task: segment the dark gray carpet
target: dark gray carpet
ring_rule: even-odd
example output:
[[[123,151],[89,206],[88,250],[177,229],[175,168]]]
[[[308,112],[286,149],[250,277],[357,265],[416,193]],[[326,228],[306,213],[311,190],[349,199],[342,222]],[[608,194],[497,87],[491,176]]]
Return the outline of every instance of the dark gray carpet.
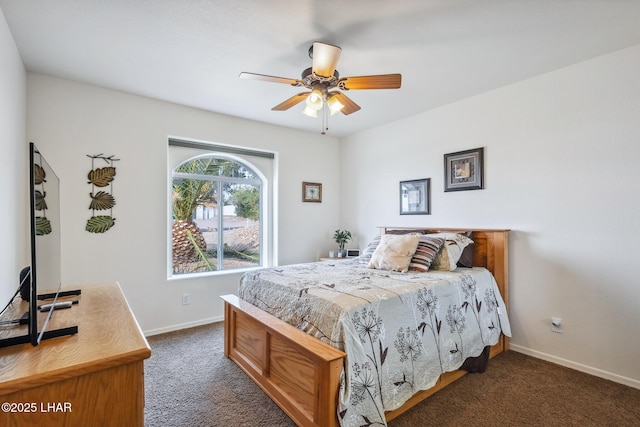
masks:
[[[640,390],[628,387],[511,351],[493,358],[484,374],[469,374],[389,423],[390,427],[442,426],[640,426]],[[145,427],[277,426],[293,427],[294,423],[232,362],[223,356],[223,331],[222,322],[151,337],[148,340],[152,349],[152,357],[145,362],[145,390],[146,394]]]

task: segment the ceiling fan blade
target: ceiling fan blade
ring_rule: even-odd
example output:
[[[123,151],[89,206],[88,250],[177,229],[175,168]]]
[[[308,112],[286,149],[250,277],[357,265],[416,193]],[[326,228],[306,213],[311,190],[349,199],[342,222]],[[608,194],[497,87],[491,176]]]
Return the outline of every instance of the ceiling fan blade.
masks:
[[[314,42],[312,49],[312,72],[319,76],[329,78],[333,76],[341,53],[341,48],[337,46],[327,44],[320,42]]]
[[[296,105],[302,101],[305,100],[309,93],[310,92],[303,92],[297,94],[278,105],[272,108],[273,111],[283,111],[287,110]]]
[[[397,89],[401,87],[401,74],[387,74],[383,75],[362,76],[352,77],[346,77],[339,80],[338,85],[341,89],[348,90],[384,89]]]
[[[362,108],[341,92],[332,92],[332,97],[336,98],[344,107],[340,110],[344,115],[348,115],[357,111]]]
[[[241,79],[257,80],[278,83],[291,84],[289,85],[298,86],[303,85],[303,82],[297,79],[279,77],[267,75],[245,72],[241,72],[239,76]]]

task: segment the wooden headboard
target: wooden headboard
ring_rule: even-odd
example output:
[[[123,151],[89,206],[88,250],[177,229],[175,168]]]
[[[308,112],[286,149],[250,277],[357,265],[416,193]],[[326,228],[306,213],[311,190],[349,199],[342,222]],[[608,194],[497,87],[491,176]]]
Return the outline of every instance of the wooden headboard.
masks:
[[[470,237],[474,242],[473,265],[486,268],[492,272],[505,304],[508,313],[509,299],[509,285],[508,281],[509,277],[508,243],[509,229],[480,229],[444,228],[430,227],[426,228],[414,227],[401,227],[379,226],[381,235],[393,230],[408,230],[420,233],[427,234],[439,232],[455,232],[462,233],[471,232]],[[505,345],[508,350],[508,340],[505,340]]]

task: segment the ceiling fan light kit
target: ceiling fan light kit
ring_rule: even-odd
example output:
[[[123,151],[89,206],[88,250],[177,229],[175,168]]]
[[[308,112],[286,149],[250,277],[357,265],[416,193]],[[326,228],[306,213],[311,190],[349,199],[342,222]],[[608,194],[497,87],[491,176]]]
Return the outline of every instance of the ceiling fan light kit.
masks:
[[[293,79],[246,72],[240,73],[240,78],[287,84],[297,87],[303,86],[311,91],[302,92],[295,95],[272,108],[273,111],[285,111],[305,100],[305,107],[302,112],[306,115],[314,118],[318,118],[318,111],[321,111],[323,120],[321,133],[325,134],[328,129],[328,115],[334,115],[339,111],[346,115],[353,113],[361,109],[361,107],[340,91],[376,89],[399,89],[401,85],[401,74],[394,74],[348,77],[341,78],[336,68],[341,52],[341,47],[315,41],[309,49],[309,55],[312,60],[312,67],[305,69],[301,75],[301,79]]]
[[[313,118],[317,118],[318,117],[317,112],[317,110],[313,109],[308,106],[307,106],[303,109],[302,113],[308,116]]]
[[[309,108],[317,111],[323,108],[323,102],[324,96],[322,92],[318,89],[313,89],[306,99],[306,104]]]
[[[333,94],[328,97],[327,102],[331,115],[333,115],[340,111],[344,108],[344,104],[341,103],[338,98],[335,94]]]

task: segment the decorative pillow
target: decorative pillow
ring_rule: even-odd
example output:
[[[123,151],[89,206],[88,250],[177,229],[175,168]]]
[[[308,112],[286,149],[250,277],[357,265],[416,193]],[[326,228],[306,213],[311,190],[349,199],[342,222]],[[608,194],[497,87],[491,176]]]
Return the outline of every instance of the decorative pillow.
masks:
[[[444,238],[427,236],[428,235],[421,235],[418,245],[414,254],[411,259],[409,266],[409,270],[423,272],[427,272],[437,254],[445,242]]]
[[[366,247],[361,253],[359,259],[361,264],[368,264],[375,250],[380,242],[381,234],[379,234],[373,238]],[[392,230],[387,230],[385,234],[401,235],[410,234],[423,234],[418,230],[394,229]]]
[[[389,234],[382,235],[379,243],[370,260],[368,266],[370,268],[395,271],[403,272],[407,272],[412,257],[416,250],[421,236],[416,234],[395,235]]]
[[[361,263],[368,264],[379,243],[380,243],[381,235],[378,235],[373,238],[362,252],[359,259]]]
[[[470,268],[473,267],[473,258],[475,246],[475,243],[471,243],[464,248],[460,258],[457,263],[457,267],[466,267]],[[471,239],[472,232],[468,231],[469,232],[459,233]]]
[[[460,258],[465,247],[474,242],[464,235],[456,233],[445,233],[438,233],[430,234],[431,237],[440,237],[445,239],[445,243],[432,262],[431,269],[445,271],[454,271],[457,267],[457,263]]]

